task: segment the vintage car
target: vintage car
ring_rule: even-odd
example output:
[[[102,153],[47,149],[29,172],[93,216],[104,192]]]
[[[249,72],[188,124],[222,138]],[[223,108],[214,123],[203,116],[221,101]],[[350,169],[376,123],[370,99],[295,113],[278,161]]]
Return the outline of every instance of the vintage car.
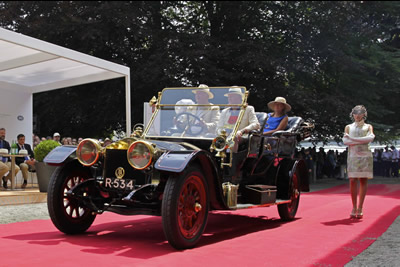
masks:
[[[308,172],[304,161],[293,157],[297,143],[311,133],[312,125],[305,123],[298,117],[290,117],[287,130],[277,132],[270,136],[263,136],[262,130],[268,115],[262,112],[256,113],[261,129],[252,131],[245,135],[238,141],[235,137],[247,106],[248,92],[245,87],[238,87],[242,98],[239,103],[229,103],[227,95],[232,88],[228,87],[207,88],[211,104],[201,105],[195,103],[195,91],[200,88],[164,88],[152,102],[154,111],[150,120],[144,127],[136,127],[132,135],[115,142],[105,147],[96,139],[85,139],[75,148],[61,146],[52,151],[44,160],[49,164],[60,165],[53,174],[48,189],[48,209],[52,221],[59,230],[67,234],[76,234],[85,232],[91,225],[97,215],[107,211],[125,215],[143,214],[161,216],[163,229],[168,242],[178,250],[195,247],[205,229],[209,212],[213,210],[234,210],[258,207],[277,206],[280,218],[284,220],[294,220],[299,204],[300,192],[309,190]],[[237,114],[229,118],[229,125],[221,120],[216,120],[213,126],[208,128],[201,117],[201,111],[215,111],[219,115],[225,108]]]

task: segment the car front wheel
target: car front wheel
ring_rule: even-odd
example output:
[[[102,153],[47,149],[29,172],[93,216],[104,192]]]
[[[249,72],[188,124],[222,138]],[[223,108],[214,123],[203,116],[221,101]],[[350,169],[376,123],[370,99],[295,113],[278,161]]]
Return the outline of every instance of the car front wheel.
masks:
[[[191,166],[183,174],[169,177],[164,192],[162,203],[162,219],[164,232],[170,244],[177,249],[184,249],[194,247],[200,238],[206,226],[209,208],[209,197],[207,183],[201,170],[198,166]]]
[[[70,197],[66,194],[70,189],[89,178],[89,174],[87,170],[78,163],[73,162],[67,165],[57,168],[53,174],[49,186],[47,203],[48,201],[48,209],[50,217],[54,225],[61,231],[67,234],[76,234],[84,232],[91,226],[96,216],[87,208],[78,202],[78,200]],[[89,193],[90,189],[88,188],[83,189]]]

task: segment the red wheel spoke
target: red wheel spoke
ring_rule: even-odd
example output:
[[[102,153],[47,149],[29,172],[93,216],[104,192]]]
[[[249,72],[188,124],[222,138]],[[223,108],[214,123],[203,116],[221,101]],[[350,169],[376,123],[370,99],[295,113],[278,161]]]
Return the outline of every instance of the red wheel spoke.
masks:
[[[201,178],[195,175],[191,175],[184,183],[179,196],[178,201],[178,213],[179,219],[178,219],[182,235],[189,239],[194,237],[198,232],[201,228],[205,214],[206,210],[205,208],[197,212],[195,211],[195,207],[196,203],[201,203],[199,204],[204,205],[206,194],[203,182],[202,182]]]

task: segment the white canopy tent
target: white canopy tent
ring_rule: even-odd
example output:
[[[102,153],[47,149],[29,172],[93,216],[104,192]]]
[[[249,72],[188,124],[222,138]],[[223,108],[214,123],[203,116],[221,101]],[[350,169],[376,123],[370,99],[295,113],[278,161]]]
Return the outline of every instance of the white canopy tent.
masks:
[[[126,131],[129,136],[131,129],[130,83],[130,69],[127,67],[46,42],[11,31],[0,28],[0,127],[6,128],[7,132],[6,140],[16,139],[16,134],[24,133],[29,141],[32,135],[32,112],[33,106],[32,101],[34,93],[47,91],[84,84],[118,78],[125,78]]]

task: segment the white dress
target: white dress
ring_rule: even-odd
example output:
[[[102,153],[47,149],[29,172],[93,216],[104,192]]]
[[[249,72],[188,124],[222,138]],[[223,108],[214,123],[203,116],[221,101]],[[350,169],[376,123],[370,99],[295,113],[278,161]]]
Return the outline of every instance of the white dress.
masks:
[[[349,134],[344,136],[343,139],[344,144],[349,146],[347,162],[348,178],[364,178],[373,179],[373,157],[369,147],[369,143],[373,141],[375,136],[370,130],[370,125],[360,121],[349,125]]]

